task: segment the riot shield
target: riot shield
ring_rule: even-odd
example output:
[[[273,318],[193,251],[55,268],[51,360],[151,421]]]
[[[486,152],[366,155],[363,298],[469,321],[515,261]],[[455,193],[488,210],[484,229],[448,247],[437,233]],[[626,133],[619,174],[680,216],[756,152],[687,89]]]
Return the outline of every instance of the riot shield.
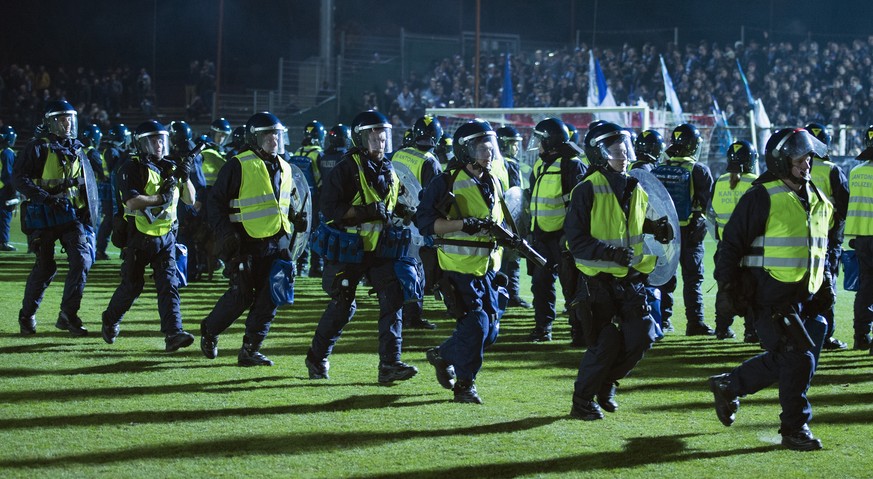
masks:
[[[654,239],[653,235],[644,235],[644,254],[649,254],[657,257],[657,262],[655,268],[649,276],[649,283],[653,286],[661,286],[675,276],[678,267],[680,256],[680,233],[678,216],[672,200],[666,189],[656,177],[644,169],[637,168],[630,171],[630,175],[636,178],[648,196],[648,206],[646,217],[653,220],[666,216],[674,232],[674,238],[666,244],[662,244]]]
[[[422,187],[413,173],[406,165],[399,163],[393,163],[394,170],[402,186],[401,193],[398,198],[398,203],[402,204],[412,210],[417,210],[420,200],[420,195]],[[408,255],[420,260],[419,249],[425,244],[425,240],[413,222],[403,226],[410,228],[411,236],[411,242]],[[394,220],[398,225],[404,220],[395,216]]]
[[[716,234],[717,227],[716,218],[716,214],[713,209],[711,205],[710,205],[706,212],[705,219],[706,217],[706,225],[707,231],[712,238],[715,239],[720,238],[720,233],[718,237]]]
[[[314,220],[312,212],[312,194],[304,172],[294,164],[289,164],[292,172],[293,183],[291,195],[291,211],[297,213],[304,212],[307,219],[307,230],[299,232],[294,230],[290,247],[292,260],[296,261],[305,250],[309,242],[312,225]]]
[[[504,193],[504,200],[510,215],[516,226],[518,226],[522,218],[524,212],[523,197],[523,192],[521,188],[517,186],[508,188]]]
[[[84,188],[90,218],[89,223],[92,227],[97,228],[100,218],[100,210],[99,195],[96,176],[88,158],[80,151],[78,155],[83,177],[83,185],[79,188]]]

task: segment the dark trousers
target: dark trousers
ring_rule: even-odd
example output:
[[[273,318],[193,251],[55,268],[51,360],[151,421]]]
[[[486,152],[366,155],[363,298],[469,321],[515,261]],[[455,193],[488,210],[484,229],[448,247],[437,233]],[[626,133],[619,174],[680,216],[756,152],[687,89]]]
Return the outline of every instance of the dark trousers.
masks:
[[[533,270],[531,290],[533,294],[533,299],[536,327],[545,330],[551,330],[552,324],[556,316],[556,296],[555,281],[560,279],[564,299],[572,297],[574,291],[568,290],[572,280],[563,274],[564,268],[552,269],[550,265],[559,265],[562,259],[561,235],[548,234],[534,240],[534,248],[547,259],[547,265],[543,267],[533,265]]]
[[[457,320],[455,329],[450,337],[439,346],[440,356],[454,366],[458,381],[474,381],[482,365],[485,349],[496,341],[499,332],[498,303],[498,291],[492,283],[496,274],[492,271],[481,277],[455,272],[445,272],[447,279],[451,281],[463,306],[467,312],[462,318]]]
[[[68,270],[61,302],[60,310],[70,316],[75,316],[79,311],[88,273],[92,265],[93,251],[89,236],[92,230],[90,226],[75,222],[67,225],[35,231],[29,237],[29,245],[36,255],[36,261],[26,283],[20,316],[27,317],[35,315],[43,298],[45,292],[57,273],[57,264],[54,259],[55,244],[58,240],[66,253]]]
[[[683,295],[686,312],[686,319],[689,324],[704,322],[704,310],[702,288],[704,273],[704,246],[703,241],[691,241],[689,237],[695,229],[691,226],[681,226],[680,230],[682,237],[680,253],[680,265],[683,282]],[[675,276],[666,283],[660,287],[662,293],[661,304],[662,321],[671,319],[673,312],[674,298],[673,294],[677,285],[677,280]]]
[[[401,312],[403,301],[401,290],[394,269],[394,260],[374,257],[371,253],[366,253],[363,263],[355,264],[328,262],[325,267],[322,282],[323,289],[331,299],[317,326],[308,354],[311,359],[317,361],[325,359],[331,354],[345,327],[355,314],[356,308],[355,294],[359,282],[365,275],[377,293],[379,304],[378,337],[380,362],[392,363],[400,360],[402,340],[402,317]]]
[[[590,328],[583,325],[588,340],[588,331],[595,331],[596,338],[586,351],[580,363],[574,387],[574,396],[589,401],[606,386],[628,375],[656,340],[657,336],[655,321],[649,313],[645,285],[638,281],[617,280],[609,275],[599,275],[595,277],[586,277],[590,294],[591,315],[587,320],[593,321],[594,325]],[[617,317],[617,324],[612,320]]]
[[[13,213],[14,209],[10,209],[10,207],[0,204],[0,244],[5,244],[9,242],[10,234],[11,222],[13,217]]]
[[[506,289],[511,299],[515,299],[520,297],[520,267],[521,261],[520,254],[512,248],[504,248],[502,258],[502,262],[500,271],[507,275],[508,281]]]
[[[162,334],[169,336],[182,331],[182,323],[175,256],[175,232],[159,237],[146,236],[138,232],[130,239],[127,247],[122,252],[121,283],[113,294],[104,313],[104,321],[108,323],[119,323],[142,292],[145,283],[144,278],[146,264],[151,266],[156,290]]]
[[[730,391],[738,396],[751,394],[778,382],[780,404],[783,410],[780,416],[782,433],[790,433],[798,430],[812,419],[812,409],[806,395],[817,364],[817,357],[826,334],[826,327],[820,317],[805,320],[806,330],[815,344],[814,348],[810,350],[792,347],[776,321],[772,317],[772,306],[759,306],[754,309],[754,324],[759,337],[766,351],[744,362],[730,373]]]
[[[98,189],[100,200],[100,221],[96,235],[96,252],[105,254],[106,250],[108,246],[112,230],[112,220],[115,209],[114,189],[109,181],[98,183]]]
[[[854,298],[854,334],[857,336],[862,336],[870,333],[873,322],[873,236],[856,237],[853,243],[859,265],[859,286]]]
[[[245,264],[241,272],[239,261],[229,260],[227,266],[231,272],[229,289],[223,294],[207,317],[203,320],[203,326],[210,335],[219,336],[248,309],[248,313],[245,324],[245,339],[252,344],[261,344],[266,337],[277,312],[277,307],[272,299],[270,291],[270,270],[273,263],[278,258],[278,254],[252,257],[250,266]]]

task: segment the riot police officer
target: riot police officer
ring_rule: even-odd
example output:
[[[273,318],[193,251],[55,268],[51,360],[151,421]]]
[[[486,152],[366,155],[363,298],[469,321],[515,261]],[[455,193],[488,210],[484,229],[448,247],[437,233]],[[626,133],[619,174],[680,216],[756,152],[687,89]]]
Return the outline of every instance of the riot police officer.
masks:
[[[446,168],[450,162],[454,157],[453,146],[453,140],[451,136],[444,132],[438,144],[434,149],[434,153],[439,160],[441,168]]]
[[[812,418],[811,406],[806,395],[814,373],[827,326],[819,316],[802,318],[802,311],[823,283],[828,234],[833,224],[833,207],[809,177],[813,155],[824,155],[825,146],[805,130],[787,128],[774,133],[765,146],[765,159],[768,169],[740,199],[725,227],[718,248],[714,275],[720,290],[727,294],[736,309],[749,311],[765,352],[746,361],[729,373],[709,378],[709,386],[714,395],[717,417],[727,427],[734,422],[739,405],[739,397],[754,393],[774,383],[778,383],[779,392],[782,444],[790,449],[806,451],[822,448],[821,442],[811,434],[807,424]]]
[[[277,259],[291,260],[289,249],[292,232],[306,230],[306,217],[292,210],[291,203],[295,190],[291,166],[282,158],[284,145],[282,139],[285,128],[276,116],[268,112],[260,112],[252,116],[246,123],[246,136],[249,147],[230,159],[219,172],[216,181],[211,190],[209,222],[222,242],[221,250],[230,278],[230,287],[219,300],[211,312],[201,323],[201,350],[208,359],[216,358],[219,337],[243,312],[248,309],[242,346],[238,354],[238,365],[243,366],[272,366],[273,362],[259,351],[278,310],[270,294],[270,269]]]
[[[109,258],[106,252],[112,231],[112,220],[117,208],[117,198],[115,184],[119,167],[128,160],[131,141],[131,134],[129,130],[124,124],[120,123],[112,126],[107,133],[100,152],[103,163],[103,173],[104,181],[98,182],[98,189],[101,212],[101,219],[96,238],[96,260],[108,260]]]
[[[240,126],[233,129],[230,140],[228,144],[224,155],[225,159],[231,158],[237,154],[242,150],[246,148],[245,137],[245,126]]]
[[[395,266],[398,260],[376,249],[389,227],[389,222],[396,208],[400,185],[390,161],[384,156],[391,148],[391,125],[382,113],[371,110],[357,114],[352,123],[353,146],[326,179],[321,200],[321,209],[325,222],[322,226],[331,228],[335,239],[347,245],[336,251],[325,251],[326,265],[321,285],[331,299],[319,322],[305,359],[310,379],[328,379],[329,363],[328,359],[343,330],[354,315],[356,308],[355,296],[359,281],[366,276],[376,292],[379,302],[378,334],[379,338],[379,358],[378,379],[379,383],[407,380],[417,374],[417,369],[401,361],[402,329],[401,309],[404,300]]]
[[[665,217],[655,221],[647,219],[648,196],[636,179],[627,175],[626,170],[634,158],[633,145],[628,131],[613,123],[604,122],[588,130],[584,139],[585,152],[591,166],[581,183],[573,190],[569,209],[564,226],[569,246],[577,269],[582,273],[571,306],[583,332],[588,348],[580,364],[572,400],[571,417],[584,420],[603,419],[602,409],[614,413],[619,406],[614,399],[617,381],[626,376],[641,359],[657,338],[656,324],[649,312],[646,290],[646,276],[654,270],[657,257],[643,253],[643,234],[653,234],[658,241],[665,243],[673,239],[674,231]]]
[[[564,253],[565,249],[563,226],[571,192],[587,169],[577,157],[581,150],[574,144],[569,142],[569,135],[563,122],[556,118],[547,118],[537,124],[532,134],[530,150],[539,151],[530,179],[531,191],[530,201],[532,246],[543,254],[549,263],[543,267],[533,265],[532,282],[533,303],[536,323],[528,338],[532,342],[551,341],[552,324],[556,316],[556,301],[555,280],[560,278],[565,299],[572,295],[577,274],[572,268],[561,267],[565,261],[570,261]]]
[[[297,165],[305,175],[310,185],[313,205],[314,224],[318,224],[318,215],[319,193],[322,183],[322,177],[319,167],[323,153],[323,149],[325,137],[325,130],[323,124],[316,120],[307,123],[304,127],[302,145],[290,158],[291,163]],[[308,272],[309,277],[321,277],[323,266],[323,261],[316,253],[312,253],[308,246],[297,260],[298,273]]]
[[[505,166],[506,176],[506,182],[501,181],[501,185],[505,191],[511,187],[521,187],[521,177],[518,157],[522,138],[517,129],[511,126],[503,126],[496,130],[497,143]],[[503,253],[501,271],[508,276],[508,283],[506,287],[509,294],[509,306],[529,309],[533,306],[520,296],[520,271],[521,257],[516,250],[506,249]]]
[[[631,169],[641,168],[651,172],[658,164],[661,156],[664,150],[664,143],[662,135],[656,130],[649,129],[641,132],[634,142],[634,149],[636,160],[631,166]]]
[[[443,134],[443,130],[441,124],[437,118],[430,115],[426,115],[417,119],[413,125],[412,131],[411,144],[397,151],[390,157],[394,165],[403,165],[412,173],[421,188],[428,186],[433,178],[442,172],[438,159],[433,152]],[[434,330],[437,326],[423,317],[422,303],[405,303],[403,310],[404,326],[410,328]],[[433,284],[432,278],[434,274],[436,261],[436,252],[432,247],[422,246],[419,251],[425,275],[430,277],[425,279],[426,284],[425,289],[429,289]]]
[[[17,194],[12,178],[15,154],[12,149],[18,136],[12,127],[7,125],[0,128],[0,250],[5,252],[16,251],[15,247],[10,242],[9,236],[13,214],[16,207]]]
[[[351,146],[351,129],[346,125],[340,123],[335,125],[328,131],[327,138],[327,145],[318,165],[318,168],[323,178],[329,177],[330,173],[346,153]]]
[[[177,204],[180,199],[189,206],[194,203],[196,193],[189,177],[190,163],[174,164],[164,157],[169,151],[168,130],[156,120],[149,120],[136,127],[134,134],[136,154],[119,169],[118,176],[118,197],[123,206],[126,225],[126,244],[122,252],[121,282],[113,294],[102,316],[102,338],[109,344],[114,344],[119,333],[121,321],[143,290],[145,267],[151,265],[158,301],[161,330],[165,337],[165,350],[171,352],[192,345],[194,337],[183,329],[180,306],[179,285],[176,262]]]
[[[687,320],[686,336],[705,335],[714,335],[715,331],[704,322],[704,310],[702,290],[703,276],[704,240],[706,233],[706,222],[705,213],[709,207],[714,182],[709,168],[696,160],[700,145],[700,132],[695,126],[685,123],[677,126],[672,133],[672,142],[665,152],[670,158],[651,171],[664,185],[676,206],[681,232],[680,264],[683,281],[683,294]],[[673,330],[671,319],[673,311],[673,296],[677,283],[675,276],[659,288],[662,292],[661,300],[662,329],[666,332]]]
[[[436,235],[437,254],[440,268],[444,276],[440,283],[440,289],[450,313],[457,321],[454,333],[438,347],[427,351],[427,359],[435,367],[438,383],[448,389],[453,389],[455,402],[482,404],[475,385],[475,379],[482,365],[484,350],[497,339],[502,310],[498,302],[499,293],[507,294],[496,280],[500,265],[501,249],[495,246],[495,239],[490,230],[490,223],[503,223],[502,193],[500,183],[491,173],[492,162],[499,152],[495,133],[486,121],[475,120],[459,126],[454,135],[454,143],[457,165],[433,180],[423,192],[420,209],[416,217],[416,224],[424,235]]]
[[[869,349],[873,355],[873,344],[870,334],[873,323],[873,180],[873,124],[867,128],[865,135],[866,148],[856,157],[863,163],[853,168],[849,175],[849,196],[848,212],[845,227],[845,235],[849,238],[849,247],[854,249],[858,263],[858,287],[854,301],[854,335],[853,350]]]
[[[93,234],[92,224],[96,216],[96,191],[88,191],[87,175],[94,175],[82,151],[82,144],[78,139],[77,111],[66,101],[52,101],[47,104],[43,125],[46,137],[36,138],[27,144],[13,168],[13,184],[28,202],[22,206],[23,228],[28,236],[28,249],[36,254],[36,261],[27,281],[19,317],[20,332],[28,336],[36,332],[36,314],[46,289],[51,283],[57,271],[54,255],[55,243],[59,242],[66,253],[68,270],[56,328],[69,331],[73,336],[86,336],[87,332],[78,313],[88,273],[92,265],[94,252],[90,238]]]
[[[834,235],[828,239],[828,268],[822,291],[816,293],[820,298],[807,310],[805,314],[821,314],[828,324],[828,332],[823,347],[827,350],[842,350],[847,348],[847,344],[834,337],[835,327],[834,307],[836,296],[836,283],[839,270],[843,238],[843,231],[847,215],[849,196],[848,183],[845,175],[840,167],[831,161],[827,153],[822,157],[814,157],[810,174],[812,182],[822,191],[834,207],[834,218],[837,226],[834,230]],[[829,148],[831,143],[831,136],[823,125],[816,123],[809,123],[804,128]],[[817,306],[823,302],[831,305],[828,309],[822,309]]]
[[[720,239],[722,231],[743,194],[750,189],[754,180],[758,178],[757,171],[757,163],[758,153],[754,146],[746,140],[741,140],[729,145],[727,153],[727,163],[726,172],[716,180],[712,195],[712,208],[715,214],[715,228],[716,240]],[[734,338],[735,334],[730,327],[735,315],[745,316],[744,341],[750,343],[757,343],[758,339],[751,320],[751,316],[744,311],[732,311],[727,297],[724,292],[718,291],[716,297],[715,307],[716,311],[716,338],[721,340]]]
[[[202,274],[209,273],[211,278],[213,266],[211,259],[211,245],[212,231],[209,227],[206,220],[206,198],[208,194],[204,162],[205,148],[201,154],[190,155],[196,146],[193,140],[193,131],[186,121],[172,121],[168,127],[170,149],[167,159],[177,163],[184,160],[190,156],[188,161],[190,165],[189,178],[197,193],[194,203],[190,205],[180,204],[177,211],[178,226],[177,243],[183,245],[187,248],[188,258],[187,281],[198,281]]]

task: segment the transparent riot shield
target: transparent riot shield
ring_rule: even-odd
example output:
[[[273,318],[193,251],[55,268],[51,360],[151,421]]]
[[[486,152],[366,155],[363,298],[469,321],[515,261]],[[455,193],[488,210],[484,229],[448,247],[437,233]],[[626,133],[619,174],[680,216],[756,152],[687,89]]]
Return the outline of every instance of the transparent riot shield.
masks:
[[[644,254],[649,254],[657,257],[657,262],[655,268],[649,276],[649,283],[653,286],[661,286],[671,279],[676,273],[679,263],[681,242],[678,216],[672,200],[666,189],[656,177],[646,170],[638,168],[630,171],[630,175],[636,178],[648,196],[649,201],[646,217],[653,220],[666,216],[674,232],[674,238],[666,244],[662,244],[654,239],[653,235],[644,235]]]

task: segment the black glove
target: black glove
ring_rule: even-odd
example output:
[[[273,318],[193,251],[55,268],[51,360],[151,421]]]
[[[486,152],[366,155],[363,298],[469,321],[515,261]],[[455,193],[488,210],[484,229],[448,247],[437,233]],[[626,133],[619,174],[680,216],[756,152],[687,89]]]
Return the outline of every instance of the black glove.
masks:
[[[718,292],[717,299],[721,298],[725,303],[717,307],[727,314],[745,317],[748,313],[750,307],[749,298],[745,297],[741,288],[738,283],[731,281],[718,282]]]
[[[855,249],[855,238],[853,238],[848,241],[848,246],[853,249]]]
[[[381,202],[376,202],[354,207],[355,219],[358,224],[369,221],[388,221],[388,213],[386,205]]]
[[[296,232],[303,232],[307,230],[308,224],[308,220],[306,211],[302,211],[294,215],[291,219],[292,224]]]
[[[628,247],[622,247],[608,246],[603,254],[603,259],[607,261],[611,261],[623,266],[629,266],[633,258],[634,254],[632,249]]]
[[[690,230],[688,236],[688,241],[695,243],[699,243],[703,241],[706,235],[706,218],[700,215],[695,214],[690,220],[688,226]]]
[[[171,176],[164,179],[161,184],[157,193],[161,198],[161,204],[165,204],[170,202],[173,198],[174,190],[177,185],[177,180]]]
[[[61,210],[65,209],[66,204],[67,200],[65,198],[57,196],[48,196],[44,201],[44,205],[57,210]]]
[[[472,217],[468,217],[463,219],[463,225],[461,231],[469,235],[473,235],[481,231],[486,231],[490,228],[490,223],[486,220],[481,219]]]
[[[60,182],[60,187],[62,190],[66,190],[79,185],[79,183],[78,178],[66,178]]]
[[[647,218],[644,220],[643,231],[645,233],[651,234],[654,236],[655,240],[663,244],[667,243],[674,239],[674,231],[666,216],[664,216],[656,220],[652,220]]]
[[[402,203],[398,203],[395,208],[394,212],[396,216],[403,217],[404,223],[408,224],[411,220],[417,211],[415,207],[410,207]]]
[[[187,182],[190,177],[190,174],[193,167],[193,159],[189,157],[190,158],[186,158],[180,162],[175,171],[175,175],[179,181],[183,183]]]

